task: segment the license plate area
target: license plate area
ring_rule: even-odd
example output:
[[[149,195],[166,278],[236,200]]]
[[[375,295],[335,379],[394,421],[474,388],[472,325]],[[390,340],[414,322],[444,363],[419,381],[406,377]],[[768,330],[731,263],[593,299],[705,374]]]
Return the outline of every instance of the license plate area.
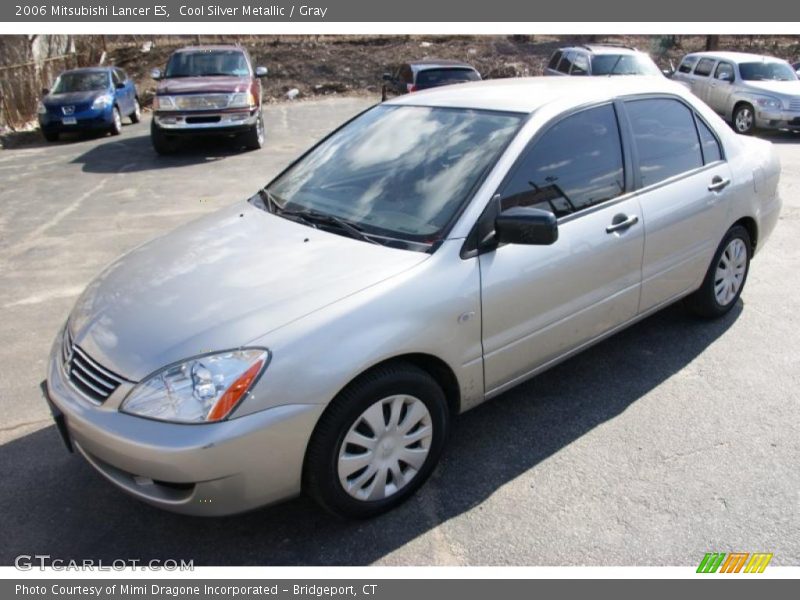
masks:
[[[65,125],[76,125],[77,121],[76,117],[63,117],[62,122]]]
[[[54,404],[50,398],[46,380],[40,383],[41,391],[49,407],[52,416],[55,422],[58,431],[66,447],[69,452],[74,452],[72,444],[66,424],[66,418],[59,408]]]

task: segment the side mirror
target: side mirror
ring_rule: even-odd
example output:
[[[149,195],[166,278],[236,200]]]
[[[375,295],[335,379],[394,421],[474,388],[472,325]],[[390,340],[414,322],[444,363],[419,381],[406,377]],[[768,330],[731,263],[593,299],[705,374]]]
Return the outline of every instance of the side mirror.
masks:
[[[553,213],[539,209],[528,207],[521,207],[517,206],[508,209],[498,214],[495,219],[495,238],[498,243],[529,245],[552,245],[558,238],[557,219]]]
[[[389,73],[383,73],[382,78],[383,81],[387,81],[388,82],[393,80],[393,78],[391,74]]]
[[[159,80],[162,78],[162,74],[161,70],[157,68],[153,68],[150,72],[150,75],[153,80]]]
[[[42,88],[41,92],[44,97],[50,93],[50,89],[48,88]]]
[[[115,83],[115,88],[118,89],[124,89],[125,85],[125,83],[123,82],[119,82]]]
[[[258,66],[255,70],[255,76],[258,78],[262,78],[267,76],[268,72],[268,71],[267,67],[263,66]]]

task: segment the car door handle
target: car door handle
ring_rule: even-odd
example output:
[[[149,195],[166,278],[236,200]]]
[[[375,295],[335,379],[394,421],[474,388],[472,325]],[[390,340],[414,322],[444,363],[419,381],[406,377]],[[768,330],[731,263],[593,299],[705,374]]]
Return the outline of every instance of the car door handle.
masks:
[[[636,215],[629,216],[621,214],[614,217],[613,223],[606,228],[606,232],[609,234],[624,230],[638,223],[639,219]]]
[[[723,178],[719,176],[715,176],[712,180],[711,184],[707,187],[709,191],[717,192],[722,190],[730,184],[731,180],[727,178],[723,179]]]

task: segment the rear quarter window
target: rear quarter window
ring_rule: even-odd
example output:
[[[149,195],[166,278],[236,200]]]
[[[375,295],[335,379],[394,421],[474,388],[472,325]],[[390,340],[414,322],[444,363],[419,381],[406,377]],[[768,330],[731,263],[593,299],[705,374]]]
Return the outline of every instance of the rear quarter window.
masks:
[[[715,61],[714,59],[706,58],[702,58],[697,64],[694,71],[694,74],[700,76],[708,76],[712,71]]]
[[[554,70],[556,69],[561,58],[563,54],[562,50],[557,50],[552,56],[548,64],[548,68]]]
[[[678,72],[683,73],[691,73],[693,66],[697,63],[698,57],[689,56],[684,58],[678,68]]]

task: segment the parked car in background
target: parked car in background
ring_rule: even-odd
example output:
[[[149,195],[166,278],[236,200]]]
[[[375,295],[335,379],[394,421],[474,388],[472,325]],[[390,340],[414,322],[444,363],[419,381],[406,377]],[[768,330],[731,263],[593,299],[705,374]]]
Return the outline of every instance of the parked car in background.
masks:
[[[170,56],[164,72],[155,68],[150,75],[159,82],[153,102],[154,113],[151,128],[151,138],[154,149],[160,154],[168,154],[177,151],[179,140],[194,136],[217,135],[239,139],[247,149],[260,149],[263,145],[265,136],[262,108],[263,93],[260,78],[267,76],[267,67],[254,67],[247,51],[243,47],[230,45],[188,47],[177,50]]]
[[[306,492],[333,513],[364,518],[390,509],[409,497],[435,469],[454,417],[683,297],[698,315],[720,318],[738,303],[754,255],[764,246],[779,218],[779,160],[770,142],[736,135],[710,108],[683,87],[660,76],[619,78],[517,78],[465,84],[398,97],[367,110],[318,143],[264,187],[253,172],[255,195],[142,245],[110,265],[82,293],[53,344],[45,390],[64,438],[106,479],[131,495],[163,509],[198,515],[228,515]]]
[[[737,52],[699,52],[686,55],[673,75],[673,79],[687,83],[694,94],[703,100],[716,112],[732,125],[739,134],[751,134],[757,129],[781,129],[800,130],[800,81],[793,67],[786,61],[773,57]]]
[[[628,75],[662,75],[661,71],[647,54],[632,47],[610,44],[589,44],[560,48],[553,53],[544,71],[544,75],[595,76]]]
[[[792,67],[798,75],[799,77],[800,75],[800,62],[797,62],[792,65]]]
[[[135,84],[124,71],[116,67],[93,67],[64,71],[58,76],[51,89],[43,90],[44,95],[38,106],[38,119],[41,130],[46,140],[57,141],[60,134],[79,131],[107,131],[116,136],[121,132],[123,117],[129,117],[132,123],[139,123],[141,112],[139,99]]]
[[[394,73],[384,73],[383,100],[389,95],[399,95],[446,85],[482,80],[479,72],[470,64],[458,61],[427,59],[419,61],[401,64]]]

